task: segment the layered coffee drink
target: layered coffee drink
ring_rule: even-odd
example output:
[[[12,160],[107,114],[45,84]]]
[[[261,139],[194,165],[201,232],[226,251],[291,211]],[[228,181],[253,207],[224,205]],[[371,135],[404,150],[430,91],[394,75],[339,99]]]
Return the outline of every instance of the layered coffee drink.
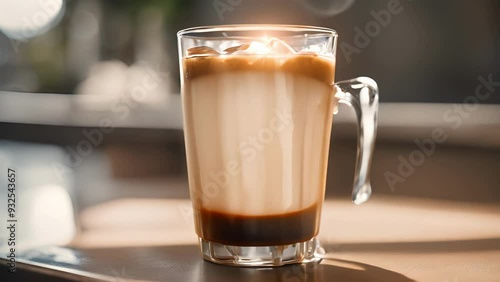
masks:
[[[183,100],[184,124],[190,191],[193,202],[196,231],[199,237],[207,241],[234,246],[271,246],[292,244],[309,240],[318,234],[321,207],[324,196],[331,127],[335,102],[333,90],[335,62],[333,56],[320,55],[310,51],[296,53],[281,42],[274,39],[265,44],[257,42],[231,47],[221,52],[205,47],[191,48],[182,60],[183,72]]]

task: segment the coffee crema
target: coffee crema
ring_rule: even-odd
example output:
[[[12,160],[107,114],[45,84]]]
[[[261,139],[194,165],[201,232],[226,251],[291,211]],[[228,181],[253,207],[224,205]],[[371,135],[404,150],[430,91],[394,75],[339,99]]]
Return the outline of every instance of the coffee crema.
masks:
[[[286,72],[309,77],[329,84],[333,84],[335,73],[335,63],[333,58],[326,57],[311,53],[305,53],[293,55],[217,55],[195,56],[184,58],[184,69],[185,79],[193,79],[200,76],[224,72],[264,71],[271,72]]]
[[[252,55],[242,54],[222,55],[212,54],[182,58],[184,73],[182,91],[185,137],[190,191],[194,209],[195,226],[198,236],[208,241],[237,246],[256,246],[283,245],[307,241],[317,235],[320,218],[320,207],[324,197],[331,127],[335,102],[333,91],[335,59],[313,54],[274,55]]]

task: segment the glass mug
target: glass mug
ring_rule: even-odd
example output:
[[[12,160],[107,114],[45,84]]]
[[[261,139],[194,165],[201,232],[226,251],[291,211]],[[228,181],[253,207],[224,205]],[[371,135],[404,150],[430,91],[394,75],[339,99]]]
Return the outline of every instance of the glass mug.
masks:
[[[359,141],[353,192],[353,200],[357,205],[367,200],[371,194],[369,175],[376,132],[378,101],[378,89],[376,83],[367,77],[334,83],[337,34],[334,30],[319,27],[272,25],[228,25],[185,29],[178,33],[184,127],[190,194],[193,206],[195,226],[203,259],[217,263],[238,266],[278,266],[295,263],[320,261],[318,235],[321,210],[324,199],[332,119],[339,102],[352,106],[357,113]]]

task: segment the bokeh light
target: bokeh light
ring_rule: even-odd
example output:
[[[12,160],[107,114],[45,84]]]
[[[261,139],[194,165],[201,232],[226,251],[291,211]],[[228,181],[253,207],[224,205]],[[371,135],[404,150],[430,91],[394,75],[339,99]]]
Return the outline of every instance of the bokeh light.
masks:
[[[356,0],[294,0],[315,14],[323,16],[333,16],[341,13],[345,11],[351,7]]]
[[[58,23],[64,14],[65,6],[64,0],[46,0],[42,1],[36,0],[8,0],[0,2],[0,30],[9,37],[20,41],[24,41],[37,36],[47,31]]]

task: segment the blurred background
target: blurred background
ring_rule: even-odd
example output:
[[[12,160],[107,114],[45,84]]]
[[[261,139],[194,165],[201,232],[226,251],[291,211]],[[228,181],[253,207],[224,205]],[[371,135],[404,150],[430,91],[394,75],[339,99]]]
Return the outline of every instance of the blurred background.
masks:
[[[376,78],[383,90],[381,102],[461,103],[475,88],[478,76],[500,72],[500,2],[495,0],[467,1],[419,1],[399,0],[398,12],[378,29],[372,27],[373,36],[365,29],[381,10],[387,11],[390,1],[318,0],[237,1],[153,0],[141,1],[95,0],[85,1],[39,0],[1,1],[0,42],[0,90],[45,93],[77,94],[99,92],[84,83],[93,75],[109,75],[116,83],[119,72],[140,62],[155,63],[171,75],[171,80],[163,94],[179,92],[176,32],[181,29],[195,26],[246,23],[302,24],[329,27],[338,31],[343,48],[339,48],[338,65],[338,79],[345,79],[362,74]],[[360,28],[368,39],[358,39],[362,46],[356,46],[356,28]],[[499,94],[483,102],[489,104],[500,103]]]
[[[315,25],[333,28],[341,35],[337,57],[337,80],[368,75],[377,81],[381,90],[380,125],[372,173],[374,197],[408,197],[463,202],[496,203],[500,202],[500,82],[500,30],[500,0],[391,1],[317,0],[219,0],[213,1],[191,0],[15,0],[1,0],[0,5],[0,164],[3,172],[7,166],[19,169],[22,205],[28,207],[22,216],[37,223],[21,234],[28,243],[39,244],[71,242],[79,232],[110,225],[98,220],[108,203],[110,212],[122,203],[126,208],[130,199],[169,199],[188,199],[188,192],[181,117],[176,31],[184,28],[203,25],[250,23]],[[354,116],[347,108],[342,108],[333,129],[326,196],[348,197],[351,190],[356,152]],[[446,142],[435,142],[427,152],[417,144],[429,143],[436,129],[444,131]],[[57,227],[61,236],[40,236],[47,226]],[[154,83],[154,88],[141,87],[145,77]],[[126,222],[127,218],[111,213],[115,222]],[[189,207],[179,206],[179,214],[189,213]],[[422,151],[423,161],[411,159]],[[405,171],[405,162],[414,168]]]

